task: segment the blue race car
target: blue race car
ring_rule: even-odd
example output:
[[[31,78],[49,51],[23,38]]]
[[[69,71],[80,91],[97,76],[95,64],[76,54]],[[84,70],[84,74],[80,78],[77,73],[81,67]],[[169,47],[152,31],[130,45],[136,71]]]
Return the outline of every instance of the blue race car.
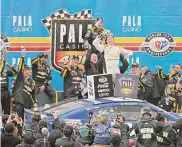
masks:
[[[66,99],[57,104],[48,105],[47,108],[41,108],[39,109],[41,113],[42,118],[46,118],[49,122],[50,124],[54,119],[52,113],[56,111],[58,118],[66,120],[69,123],[80,123],[84,124],[88,122],[90,118],[88,113],[92,113],[98,115],[103,115],[107,114],[113,121],[118,113],[124,116],[127,123],[135,123],[140,119],[141,115],[140,111],[143,107],[147,107],[151,108],[153,116],[154,117],[158,112],[162,112],[164,115],[171,123],[176,121],[179,117],[178,115],[168,112],[154,105],[142,100],[126,98],[125,99],[117,97],[110,97],[106,98],[102,98],[93,100],[89,99]],[[25,115],[25,119],[26,123],[30,123],[30,119],[33,112],[32,110],[28,110]]]

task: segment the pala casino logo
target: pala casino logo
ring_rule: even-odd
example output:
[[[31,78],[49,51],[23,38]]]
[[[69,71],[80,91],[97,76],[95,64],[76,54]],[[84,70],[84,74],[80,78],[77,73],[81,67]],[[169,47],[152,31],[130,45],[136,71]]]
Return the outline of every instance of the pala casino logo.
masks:
[[[27,16],[24,16],[20,15],[18,16],[14,16],[12,17],[13,21],[13,30],[12,28],[13,32],[32,32],[32,26],[33,28],[32,21],[32,16],[31,15]]]
[[[140,16],[122,16],[122,32],[141,32],[142,30],[142,17]]]
[[[63,70],[64,64],[62,61],[66,61],[63,59],[66,59],[65,55],[65,51],[69,51],[68,61],[72,60],[70,55],[80,55],[80,51],[84,51],[83,44],[83,38],[85,35],[87,30],[93,26],[95,22],[95,21],[92,17],[92,11],[90,10],[83,10],[74,14],[69,14],[69,12],[68,11],[64,9],[60,9],[52,14],[46,18],[42,20],[42,22],[48,31],[51,37],[51,62],[53,67],[57,70],[61,72]]]
[[[176,43],[174,41],[173,37],[168,33],[163,33],[165,32],[161,33],[160,32],[158,33],[152,33],[146,38],[144,44],[143,42],[143,46],[146,52],[151,55],[154,56],[165,56],[171,53],[176,45]]]
[[[120,79],[119,80],[120,84],[121,88],[122,89],[120,89],[122,94],[127,95],[125,96],[132,94],[134,90],[134,85],[135,81],[130,78],[126,78],[124,77]]]

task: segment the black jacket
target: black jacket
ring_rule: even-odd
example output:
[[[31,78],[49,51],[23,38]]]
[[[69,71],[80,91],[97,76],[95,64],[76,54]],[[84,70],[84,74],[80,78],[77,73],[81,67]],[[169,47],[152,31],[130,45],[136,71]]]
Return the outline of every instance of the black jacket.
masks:
[[[80,67],[75,68],[72,66],[66,68],[62,71],[61,75],[64,79],[64,87],[65,97],[67,98],[79,96],[81,91],[80,83],[82,82],[83,74],[84,74],[83,70],[79,68]]]
[[[176,145],[176,135],[177,135],[174,129],[172,129],[172,127],[170,125],[166,124],[163,122],[159,122],[163,128],[157,135],[158,145],[158,147],[175,147]]]
[[[46,86],[50,84],[52,79],[51,71],[50,67],[46,64],[43,63],[39,60],[45,55],[40,55],[42,56],[39,56],[35,58],[31,61],[32,63],[32,76],[35,81],[35,82],[39,82],[44,84]]]
[[[59,138],[56,140],[55,147],[61,147],[59,146],[66,147],[80,147],[80,144],[78,142],[74,142],[72,139],[68,138]]]
[[[143,99],[148,100],[158,98],[160,98],[160,93],[159,95],[158,87],[155,80],[154,74],[150,71],[149,70],[145,72],[145,74],[140,76],[139,81],[142,87],[143,97]]]
[[[15,137],[13,134],[5,133],[1,136],[1,146],[4,147],[14,147],[19,144],[20,144],[21,140],[20,137]]]
[[[124,73],[127,69],[129,66],[129,64],[127,60],[125,58],[125,61],[123,55],[120,55],[120,61],[122,64],[122,66],[120,68],[120,73]]]
[[[156,136],[162,129],[161,125],[155,120],[154,120],[151,118],[141,118],[141,120],[137,122],[136,129],[135,127],[135,132],[137,136],[137,142],[136,146],[139,147],[157,147],[157,140]]]
[[[103,33],[105,29],[102,29],[100,30],[95,27],[91,27],[93,28],[88,29],[84,37],[84,46],[86,41],[87,43],[87,40],[89,44],[92,45],[92,43],[95,38]]]
[[[25,106],[25,108],[29,109],[32,108],[34,103],[37,103],[37,100],[35,96],[35,84],[34,80],[30,79],[32,78],[26,79],[25,78],[23,74],[24,64],[24,57],[21,57],[18,68],[18,73],[13,87],[12,94],[14,98],[14,102],[16,103],[20,103]]]
[[[7,61],[1,61],[0,70],[1,74],[1,78],[0,82],[1,86],[1,91],[4,90],[8,90],[9,84],[9,82],[8,78],[15,75],[17,72],[15,68],[13,66],[10,70],[6,70],[4,69],[5,65],[5,62]]]
[[[164,74],[162,69],[159,69],[158,72],[158,76],[163,79],[168,81],[168,84],[176,84],[176,83],[181,77],[180,73],[176,73],[172,75],[170,74],[168,75]]]
[[[129,133],[129,129],[128,125],[124,124],[124,122],[122,123],[116,121],[114,125],[113,124],[113,128],[119,128],[121,132],[121,141],[122,139],[121,147],[128,147],[129,145],[129,135],[128,131]]]
[[[100,54],[100,58],[98,54],[98,62],[95,64],[94,65],[91,61],[91,54],[94,52],[90,49],[88,50],[87,51],[86,58],[84,66],[86,71],[87,76],[88,75],[103,74],[103,69],[104,71],[103,67],[104,59],[102,54]]]

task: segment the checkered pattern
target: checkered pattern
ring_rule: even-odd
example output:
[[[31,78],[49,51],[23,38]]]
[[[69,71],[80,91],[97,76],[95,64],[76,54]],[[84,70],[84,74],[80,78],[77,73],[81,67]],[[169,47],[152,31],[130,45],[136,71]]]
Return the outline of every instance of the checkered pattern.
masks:
[[[67,18],[82,19],[92,19],[92,15],[91,12],[92,14],[91,10],[84,10],[72,15],[69,14],[67,10],[63,9],[59,10],[55,12],[46,18],[41,21],[48,30],[50,34],[51,28],[51,20],[54,19],[62,19]]]

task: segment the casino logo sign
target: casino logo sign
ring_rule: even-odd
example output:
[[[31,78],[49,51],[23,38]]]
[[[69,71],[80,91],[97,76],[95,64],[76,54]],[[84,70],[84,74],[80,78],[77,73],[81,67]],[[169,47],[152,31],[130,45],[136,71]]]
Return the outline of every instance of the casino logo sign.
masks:
[[[68,64],[71,60],[74,54],[79,55],[80,61],[80,65],[83,61],[84,63],[83,50],[84,52],[83,43],[83,38],[85,35],[87,30],[93,26],[95,22],[95,21],[92,17],[92,11],[90,10],[83,10],[74,14],[69,14],[67,10],[63,9],[60,9],[52,14],[46,18],[42,20],[42,22],[47,29],[51,37],[51,63],[54,68],[55,69],[61,72],[63,69],[65,65],[64,63]]]

